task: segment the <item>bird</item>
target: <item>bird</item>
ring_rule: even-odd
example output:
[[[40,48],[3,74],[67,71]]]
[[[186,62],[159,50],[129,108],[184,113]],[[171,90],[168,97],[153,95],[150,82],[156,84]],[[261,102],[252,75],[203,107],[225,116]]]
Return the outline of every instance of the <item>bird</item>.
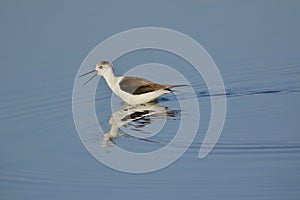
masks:
[[[95,69],[82,75],[78,76],[78,78],[93,73],[95,73],[91,78],[86,81],[83,85],[87,84],[92,79],[97,76],[103,76],[106,82],[112,91],[125,102],[130,105],[135,105],[142,104],[154,101],[160,97],[166,94],[172,93],[175,91],[171,88],[185,86],[187,85],[172,85],[155,83],[149,80],[143,78],[130,76],[121,76],[119,77],[115,75],[112,64],[107,61],[101,61],[96,64]]]

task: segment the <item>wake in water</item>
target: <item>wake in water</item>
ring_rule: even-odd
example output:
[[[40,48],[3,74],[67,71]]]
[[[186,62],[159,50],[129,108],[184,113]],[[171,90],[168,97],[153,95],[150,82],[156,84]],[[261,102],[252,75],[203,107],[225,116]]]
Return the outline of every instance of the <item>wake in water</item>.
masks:
[[[218,93],[210,94],[209,90],[205,89],[199,89],[200,85],[195,85],[193,87],[196,93],[197,98],[209,97],[214,96],[222,96],[226,95],[227,98],[240,97],[244,96],[259,95],[281,94],[287,94],[300,93],[300,89],[299,87],[281,88],[275,89],[277,88],[267,88],[259,89],[241,88],[237,88],[231,89],[229,88],[225,90],[225,93]],[[176,96],[178,97],[172,95],[165,97],[160,98],[157,100],[158,102],[177,101],[177,98],[180,98],[182,100],[192,98],[192,95],[188,93],[181,92],[181,93]]]
[[[280,93],[284,94],[295,93],[299,93],[300,91],[300,89],[296,88],[292,88],[274,89],[270,89],[266,88],[264,89],[226,89],[226,93],[224,94],[209,94],[209,91],[207,90],[197,93],[197,97],[204,97],[215,96],[226,95],[226,97],[234,97],[245,96],[253,95],[272,94]]]

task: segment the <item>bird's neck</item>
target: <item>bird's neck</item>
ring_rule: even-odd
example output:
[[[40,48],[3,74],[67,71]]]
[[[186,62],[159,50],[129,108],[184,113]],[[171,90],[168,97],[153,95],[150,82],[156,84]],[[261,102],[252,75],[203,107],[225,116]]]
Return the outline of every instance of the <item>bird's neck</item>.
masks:
[[[103,75],[103,76],[107,83],[110,88],[114,91],[115,91],[115,86],[117,77],[116,77],[112,68],[107,68],[109,69],[106,69],[104,74]]]

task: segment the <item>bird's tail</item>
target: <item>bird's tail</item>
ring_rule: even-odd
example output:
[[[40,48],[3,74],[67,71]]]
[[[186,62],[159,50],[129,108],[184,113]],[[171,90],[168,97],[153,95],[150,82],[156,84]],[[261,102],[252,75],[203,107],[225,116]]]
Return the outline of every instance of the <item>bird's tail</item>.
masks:
[[[190,86],[188,85],[179,84],[177,85],[168,85],[168,90],[173,93],[173,92],[177,92],[179,91],[172,89],[176,87],[181,87]]]
[[[173,89],[171,88],[179,87],[183,87],[188,86],[190,85],[179,84],[177,85],[168,85],[168,88]]]

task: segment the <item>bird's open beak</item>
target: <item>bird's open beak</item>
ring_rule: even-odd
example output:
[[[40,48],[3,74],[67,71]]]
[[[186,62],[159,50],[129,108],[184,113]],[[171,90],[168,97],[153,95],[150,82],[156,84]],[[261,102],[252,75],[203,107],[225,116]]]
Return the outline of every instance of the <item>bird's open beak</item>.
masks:
[[[84,86],[85,85],[95,77],[97,76],[97,73],[94,72],[96,72],[96,70],[92,70],[92,71],[86,73],[79,76],[77,77],[79,78],[92,73],[95,73],[95,74],[82,85]]]
[[[77,77],[79,78],[94,72],[96,72],[96,70],[92,70],[92,71],[86,73],[79,76]]]

